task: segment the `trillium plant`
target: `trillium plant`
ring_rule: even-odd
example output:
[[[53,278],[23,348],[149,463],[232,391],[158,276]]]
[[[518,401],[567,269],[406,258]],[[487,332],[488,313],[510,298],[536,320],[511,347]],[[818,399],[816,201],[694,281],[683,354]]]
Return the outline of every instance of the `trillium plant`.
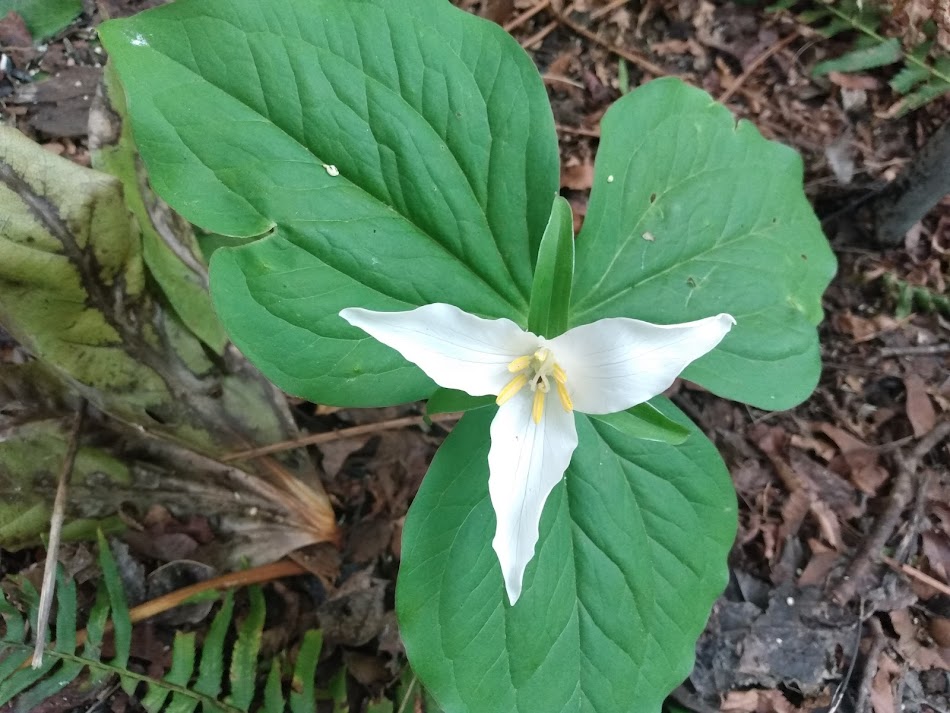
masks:
[[[550,340],[534,334],[507,319],[485,320],[447,304],[433,304],[405,312],[376,312],[355,308],[342,310],[341,316],[415,363],[440,386],[460,390],[472,396],[497,395],[497,410],[491,422],[488,487],[497,522],[493,542],[511,605],[520,597],[525,569],[534,553],[544,502],[566,471],[578,442],[573,410],[588,414],[618,413],[662,394],[689,363],[716,347],[735,322],[725,314],[684,324],[658,325],[627,318],[608,318],[572,329]]]
[[[765,139],[701,91],[669,77],[645,83],[617,101],[602,120],[594,183],[580,234],[559,188],[558,138],[544,85],[529,56],[499,27],[438,0],[181,0],[101,27],[100,35],[126,93],[130,122],[153,188],[180,213],[215,238],[209,276],[214,307],[233,341],[279,388],[317,403],[351,407],[391,405],[426,400],[428,413],[465,412],[436,455],[406,518],[396,593],[397,616],[411,667],[445,712],[659,711],[664,697],[690,674],[696,640],[728,577],[726,558],[736,531],[736,501],[728,472],[710,440],[663,395],[679,375],[719,396],[764,409],[789,408],[807,397],[818,380],[820,299],[836,265],[802,190],[802,164],[793,150]]]

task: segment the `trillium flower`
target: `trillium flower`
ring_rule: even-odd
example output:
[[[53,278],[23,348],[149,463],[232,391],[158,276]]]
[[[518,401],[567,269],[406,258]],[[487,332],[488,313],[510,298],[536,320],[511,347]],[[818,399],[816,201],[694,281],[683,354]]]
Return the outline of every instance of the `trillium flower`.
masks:
[[[647,401],[667,389],[687,365],[716,347],[736,322],[728,313],[674,325],[659,325],[628,318],[607,318],[571,329],[551,340],[526,331],[509,319],[484,319],[447,304],[436,303],[401,312],[380,312],[350,307],[339,312],[344,319],[395,350],[426,373],[438,385],[477,396],[495,395],[499,408],[490,426],[489,491],[497,522],[493,546],[499,560],[509,600],[514,605],[521,593],[525,569],[533,556],[539,533],[539,524],[545,500],[567,470],[578,440],[573,411],[595,415],[622,411]]]

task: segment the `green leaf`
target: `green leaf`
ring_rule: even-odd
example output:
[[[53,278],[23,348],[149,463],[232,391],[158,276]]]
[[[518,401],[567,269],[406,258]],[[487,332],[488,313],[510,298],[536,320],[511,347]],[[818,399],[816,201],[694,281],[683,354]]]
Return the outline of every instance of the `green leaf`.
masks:
[[[806,10],[800,13],[796,16],[799,22],[803,24],[810,25],[815,24],[816,22],[829,16],[830,12],[826,8],[817,7],[817,8]]]
[[[823,76],[833,71],[842,72],[856,72],[888,65],[900,61],[903,57],[903,52],[900,42],[897,38],[892,38],[865,48],[851,51],[840,57],[822,62],[816,65],[812,71],[813,76]]]
[[[658,408],[651,403],[643,403],[623,412],[589,416],[587,417],[616,430],[632,438],[663,442],[673,445],[678,445],[684,442],[690,434],[690,430],[668,417]],[[656,397],[653,402],[668,404],[662,397]]]
[[[397,611],[406,648],[416,673],[447,713],[476,710],[497,712],[588,711],[599,713],[657,713],[666,694],[689,675],[696,641],[713,602],[728,581],[726,558],[736,530],[736,504],[730,477],[713,445],[680,412],[660,401],[659,410],[691,431],[681,447],[634,439],[584,415],[576,416],[580,443],[565,477],[546,503],[536,557],[528,567],[522,597],[514,607],[508,606],[499,565],[490,544],[495,521],[487,491],[488,430],[494,410],[484,409],[467,413],[437,454],[407,517],[397,595]]]
[[[231,690],[227,702],[231,705],[245,711],[249,710],[256,689],[257,661],[260,649],[265,616],[265,607],[264,596],[260,586],[254,586],[249,589],[250,604],[248,613],[238,630],[238,637],[231,655],[230,678]]]
[[[400,309],[444,301],[485,317],[508,317],[525,324],[534,262],[558,183],[556,134],[545,89],[529,57],[503,29],[439,0],[420,0],[407,5],[375,0],[184,0],[100,27],[100,35],[124,83],[137,142],[155,188],[177,211],[206,230],[227,235],[264,237],[244,247],[217,249],[212,260],[212,295],[219,314],[235,343],[282,389],[322,402],[352,406],[401,402],[429,396],[434,385],[419,369],[338,317],[341,308]]]
[[[234,595],[233,590],[227,590],[220,609],[213,619],[203,644],[201,659],[199,665],[198,678],[193,688],[196,692],[201,693],[213,698],[217,698],[221,691],[224,665],[224,644],[230,625],[234,607]]]
[[[59,32],[67,27],[82,11],[82,0],[0,0],[0,19],[12,11],[17,12],[24,20],[33,37],[34,41],[38,42]]]
[[[323,643],[322,632],[317,630],[308,630],[305,634],[294,667],[289,706],[291,713],[307,713],[315,709],[316,694],[315,689],[315,681],[316,669]]]
[[[911,91],[916,85],[930,77],[931,73],[926,67],[915,65],[907,65],[900,70],[889,82],[889,86],[896,92],[900,94],[905,94]]]
[[[843,32],[855,29],[854,24],[846,18],[838,17],[833,17],[825,24],[816,28],[817,32],[827,39],[834,37]]]
[[[430,417],[438,414],[465,411],[490,405],[495,402],[495,396],[472,396],[462,391],[451,389],[437,388],[429,398],[426,405],[426,416]]]
[[[102,577],[111,605],[115,655],[110,664],[122,670],[127,668],[131,646],[132,626],[126,597],[115,560],[104,534],[100,530],[98,534],[99,564],[102,571]]]
[[[558,197],[554,203],[549,221],[542,238],[531,291],[528,321],[528,330],[544,337],[553,338],[566,331],[569,319],[569,312],[574,266],[574,246],[573,217],[570,205],[566,199]]]
[[[572,326],[621,315],[659,323],[681,323],[728,311],[738,323],[717,349],[691,365],[683,375],[720,395],[768,409],[788,408],[808,397],[817,382],[820,366],[816,325],[822,320],[821,294],[835,272],[835,259],[802,190],[802,159],[789,147],[765,140],[749,122],[738,121],[703,92],[674,79],[660,79],[640,87],[616,103],[605,115],[592,195],[584,225],[578,238]]]
[[[272,662],[264,687],[262,709],[263,713],[284,713],[285,709],[285,702],[281,685],[282,671],[281,659],[277,657]]]
[[[901,104],[898,116],[902,116],[914,110],[923,106],[933,100],[950,92],[950,83],[940,78],[933,78],[906,96]]]

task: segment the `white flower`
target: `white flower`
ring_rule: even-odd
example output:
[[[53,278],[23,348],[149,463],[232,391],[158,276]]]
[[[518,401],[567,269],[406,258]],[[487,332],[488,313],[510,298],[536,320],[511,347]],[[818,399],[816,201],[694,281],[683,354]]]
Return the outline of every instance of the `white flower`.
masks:
[[[489,490],[497,521],[493,547],[498,557],[511,604],[520,597],[524,572],[534,553],[544,502],[567,468],[578,442],[573,410],[593,415],[624,411],[665,391],[686,366],[716,347],[736,321],[727,314],[676,325],[658,325],[627,318],[609,318],[576,327],[550,340],[526,331],[508,319],[485,320],[447,304],[433,304],[402,312],[379,312],[356,308],[342,309],[341,316],[420,367],[439,386],[463,391],[473,396],[496,395],[499,408],[490,428]]]

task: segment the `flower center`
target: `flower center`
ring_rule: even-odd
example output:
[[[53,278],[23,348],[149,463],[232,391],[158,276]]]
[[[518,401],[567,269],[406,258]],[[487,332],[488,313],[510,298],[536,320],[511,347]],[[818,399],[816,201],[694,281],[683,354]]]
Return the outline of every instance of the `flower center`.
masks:
[[[543,413],[545,397],[551,388],[552,378],[562,407],[569,413],[574,408],[566,387],[567,375],[554,359],[552,352],[543,346],[532,354],[516,358],[507,367],[509,372],[516,374],[497,396],[496,403],[501,406],[527,385],[533,393],[532,417],[535,423],[540,423]]]

